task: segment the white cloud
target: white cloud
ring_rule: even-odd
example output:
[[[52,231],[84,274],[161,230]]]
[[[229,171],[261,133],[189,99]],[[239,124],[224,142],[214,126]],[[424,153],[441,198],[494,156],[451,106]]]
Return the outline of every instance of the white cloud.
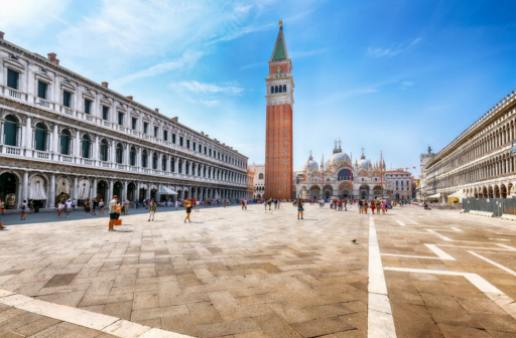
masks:
[[[180,81],[182,82],[172,83],[171,88],[182,91],[183,90],[196,94],[220,94],[235,95],[239,95],[243,92],[243,88],[239,86],[231,84],[220,84],[205,83],[197,81]]]
[[[186,69],[191,67],[202,57],[202,53],[194,51],[185,51],[179,58],[156,64],[147,68],[124,76],[114,81],[114,85],[122,85],[131,82],[135,80],[154,76],[162,74],[170,71]]]
[[[229,34],[239,29],[243,20],[249,16],[253,5],[252,0],[235,3],[228,0],[214,2],[206,0],[193,1],[133,0],[102,0],[99,9],[91,15],[84,17],[76,24],[63,31],[59,36],[62,47],[70,54],[80,57],[104,57],[108,55],[131,58],[156,55],[172,50],[183,50],[189,48],[198,43]]]
[[[405,44],[399,44],[389,47],[368,47],[367,51],[367,55],[371,57],[377,58],[388,57],[393,57],[398,55],[417,45],[423,38],[418,37]]]
[[[54,21],[60,21],[59,17],[68,6],[69,0],[2,0],[0,6],[0,29],[9,35],[11,31],[18,33],[40,34],[42,28]]]

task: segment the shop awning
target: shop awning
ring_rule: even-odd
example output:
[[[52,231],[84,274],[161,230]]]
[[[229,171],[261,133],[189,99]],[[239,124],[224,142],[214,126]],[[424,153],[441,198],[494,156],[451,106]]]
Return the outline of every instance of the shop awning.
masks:
[[[437,193],[432,195],[431,195],[426,198],[428,199],[440,199],[441,195],[441,193]]]
[[[458,190],[460,191],[457,191],[447,197],[455,197],[461,199],[465,198],[464,197],[464,195],[462,191],[463,190]]]
[[[170,188],[165,186],[161,186],[160,191],[159,189],[159,194],[164,195],[177,195],[177,192]]]

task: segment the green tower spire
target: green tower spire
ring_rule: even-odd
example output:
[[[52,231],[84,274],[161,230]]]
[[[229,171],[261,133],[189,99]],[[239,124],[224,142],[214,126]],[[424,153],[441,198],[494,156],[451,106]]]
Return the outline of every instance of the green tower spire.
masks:
[[[271,59],[271,61],[283,61],[288,59],[288,55],[286,46],[283,33],[283,22],[281,19],[279,22],[279,30],[277,38],[275,44]]]

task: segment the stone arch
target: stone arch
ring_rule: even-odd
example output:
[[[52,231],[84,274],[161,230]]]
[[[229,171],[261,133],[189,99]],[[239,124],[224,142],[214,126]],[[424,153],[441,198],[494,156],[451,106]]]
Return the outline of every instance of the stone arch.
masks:
[[[494,194],[494,198],[500,198],[500,189],[498,185],[494,185],[493,192]]]
[[[309,195],[310,199],[318,200],[321,196],[321,188],[317,185],[312,185],[309,190]]]
[[[359,198],[362,199],[369,199],[369,189],[370,191],[369,185],[365,184],[362,184],[359,188]]]
[[[379,185],[375,185],[377,186],[374,186],[373,190],[373,194],[375,198],[377,197],[382,198],[383,196],[383,188]]]
[[[52,196],[49,198],[55,198],[55,202],[56,204],[60,202],[64,203],[65,201],[71,197],[72,187],[71,181],[65,176],[59,176],[61,177],[57,177],[56,182],[55,192],[56,196]]]
[[[6,209],[15,209],[19,203],[21,193],[20,189],[21,176],[17,173],[13,171],[2,171],[0,174],[0,197],[2,201],[4,201]]]
[[[334,195],[333,191],[333,187],[330,185],[328,184],[323,187],[323,196],[325,199],[329,199],[330,198]]]
[[[123,186],[122,182],[118,181],[115,181],[113,184],[113,189],[112,193],[113,197],[115,195],[119,197],[120,201],[123,200]],[[111,196],[110,197],[111,199]]]
[[[44,208],[49,200],[48,194],[49,190],[48,178],[44,175],[40,173],[36,173],[29,176],[28,197],[29,201],[32,201],[34,209]]]
[[[21,119],[16,114],[8,113],[3,116],[3,127],[2,125],[3,138],[0,142],[6,145],[11,146],[20,146],[22,136],[21,133],[21,123],[22,125]]]
[[[96,196],[100,201],[101,197],[107,205],[108,198],[109,186],[107,181],[105,180],[99,180],[97,184],[97,196]]]
[[[506,199],[507,197],[507,189],[505,185],[506,184],[501,184],[500,187],[500,198]]]
[[[136,199],[136,186],[135,182],[129,182],[127,185],[126,199],[129,201],[134,202]]]

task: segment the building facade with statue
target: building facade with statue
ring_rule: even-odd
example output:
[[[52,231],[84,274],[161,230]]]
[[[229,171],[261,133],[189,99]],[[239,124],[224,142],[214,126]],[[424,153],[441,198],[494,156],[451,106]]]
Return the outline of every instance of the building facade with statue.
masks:
[[[381,198],[386,195],[384,178],[385,168],[385,163],[382,157],[377,161],[373,162],[365,156],[364,150],[362,152],[360,158],[353,163],[352,158],[342,150],[340,141],[336,141],[331,157],[328,161],[321,160],[320,164],[316,162],[311,153],[302,171],[297,173],[296,178],[296,193],[297,197],[305,199],[318,199],[322,198],[327,199],[334,197],[346,199],[352,198],[369,199],[377,197]]]
[[[152,198],[160,200],[194,197],[199,200],[244,198],[247,193],[247,157],[220,141],[179,123],[178,119],[168,117],[133,100],[132,96],[124,96],[108,87],[108,82],[97,83],[61,66],[55,54],[50,52],[47,58],[22,48],[4,39],[4,34],[0,32],[0,198],[5,201],[8,208],[17,208],[25,199],[42,208],[54,208],[58,200],[75,199],[79,205],[86,200],[99,197],[107,200],[117,194],[121,199],[134,202]]]

